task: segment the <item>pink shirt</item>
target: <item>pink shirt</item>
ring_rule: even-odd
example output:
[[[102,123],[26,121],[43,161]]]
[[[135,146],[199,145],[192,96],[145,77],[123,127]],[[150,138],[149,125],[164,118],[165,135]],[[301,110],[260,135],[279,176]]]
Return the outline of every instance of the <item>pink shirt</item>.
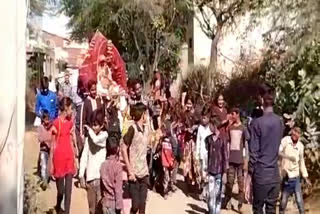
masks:
[[[100,171],[102,181],[103,185],[102,190],[102,203],[103,207],[105,207],[113,209],[119,209],[119,210],[123,209],[123,182],[122,165],[118,157],[116,156],[109,156],[106,160],[102,165]]]
[[[38,140],[40,144],[40,147],[44,147],[47,146],[48,148],[49,149],[51,145],[52,137],[52,132],[51,127],[49,130],[47,129],[42,125],[41,124],[38,128]]]

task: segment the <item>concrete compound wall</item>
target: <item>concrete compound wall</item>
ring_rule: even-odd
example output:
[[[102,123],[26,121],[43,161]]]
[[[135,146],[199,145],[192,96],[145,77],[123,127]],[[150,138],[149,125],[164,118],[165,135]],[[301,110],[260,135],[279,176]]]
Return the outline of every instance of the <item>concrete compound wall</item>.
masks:
[[[0,72],[0,146],[0,185],[1,189],[0,200],[0,214],[23,214],[23,147],[25,124],[25,96],[26,74],[26,50],[25,46],[27,9],[26,11],[26,1],[14,0],[7,1],[1,0],[0,15],[1,36],[0,39],[0,63],[1,67]]]

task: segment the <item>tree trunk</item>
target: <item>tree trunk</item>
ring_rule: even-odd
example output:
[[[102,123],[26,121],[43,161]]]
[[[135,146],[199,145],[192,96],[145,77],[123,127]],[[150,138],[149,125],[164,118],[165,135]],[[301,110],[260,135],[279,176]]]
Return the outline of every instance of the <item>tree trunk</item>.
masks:
[[[215,82],[214,75],[216,71],[217,73],[217,67],[218,49],[218,43],[220,39],[221,36],[222,26],[218,25],[217,28],[216,34],[214,35],[212,39],[211,50],[210,61],[209,66],[209,70],[210,74],[207,76],[209,76],[209,80],[211,83],[213,90],[215,86]]]
[[[152,70],[151,72],[153,73],[150,73],[149,77],[152,77],[154,72],[158,69],[158,65],[160,57],[160,52],[159,54],[160,50],[159,50],[160,48],[158,42],[155,47],[155,52],[152,66]]]

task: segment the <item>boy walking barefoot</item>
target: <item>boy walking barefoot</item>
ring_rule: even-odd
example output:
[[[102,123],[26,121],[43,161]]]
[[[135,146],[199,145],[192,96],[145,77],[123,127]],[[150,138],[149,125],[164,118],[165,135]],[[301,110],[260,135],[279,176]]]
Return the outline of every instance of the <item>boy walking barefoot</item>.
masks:
[[[300,176],[302,176],[306,181],[308,185],[312,185],[308,177],[308,173],[305,165],[304,154],[304,146],[299,140],[301,133],[300,128],[296,127],[291,130],[291,136],[284,137],[281,142],[279,150],[279,154],[282,159],[282,171],[283,181],[281,203],[280,202],[279,213],[284,214],[287,205],[288,199],[292,193],[294,194],[299,211],[300,214],[305,214],[304,207],[301,186],[301,180]]]
[[[102,193],[103,197],[102,200],[102,206],[103,214],[120,214],[123,207],[123,182],[122,165],[120,161],[119,152],[119,148],[120,136],[117,136],[117,134],[111,134],[107,140],[107,157],[106,161],[102,165],[100,171],[102,183]]]

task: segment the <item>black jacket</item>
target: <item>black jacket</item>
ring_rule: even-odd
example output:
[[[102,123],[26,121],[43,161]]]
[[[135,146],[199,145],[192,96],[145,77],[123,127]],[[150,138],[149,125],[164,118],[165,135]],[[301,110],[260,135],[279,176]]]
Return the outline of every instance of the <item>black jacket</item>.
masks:
[[[208,151],[208,173],[214,175],[218,174],[222,174],[226,172],[228,167],[228,163],[227,156],[228,156],[227,143],[224,137],[221,137],[219,133],[215,134],[213,134],[209,136],[205,139],[206,147]]]
[[[262,117],[258,118],[252,122],[251,136],[249,144],[249,152],[250,156],[249,165],[249,171],[253,177],[253,181],[259,184],[270,184],[280,182],[280,177],[278,163],[278,158],[279,148],[283,134],[283,123],[278,115],[274,114],[271,109],[270,111],[266,111]]]

